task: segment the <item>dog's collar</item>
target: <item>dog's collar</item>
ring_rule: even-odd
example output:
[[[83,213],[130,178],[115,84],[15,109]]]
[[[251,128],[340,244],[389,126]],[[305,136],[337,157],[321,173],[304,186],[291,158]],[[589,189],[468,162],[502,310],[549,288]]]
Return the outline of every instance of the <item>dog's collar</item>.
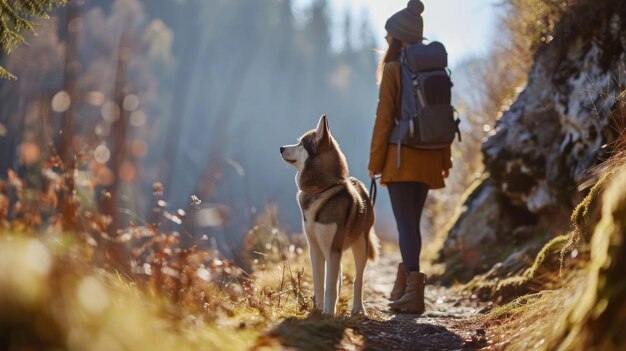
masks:
[[[316,195],[324,192],[336,186],[343,185],[344,185],[349,181],[348,177],[343,179],[329,186],[324,188],[318,187],[312,187],[305,189],[307,190],[301,189],[299,190],[309,195]]]

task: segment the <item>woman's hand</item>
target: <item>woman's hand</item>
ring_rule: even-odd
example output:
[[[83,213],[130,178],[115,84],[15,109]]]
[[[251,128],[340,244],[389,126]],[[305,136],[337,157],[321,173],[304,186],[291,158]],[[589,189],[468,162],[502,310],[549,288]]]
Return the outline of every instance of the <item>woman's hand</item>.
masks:
[[[449,169],[445,169],[443,170],[442,171],[442,175],[444,179],[448,178],[449,176]]]
[[[370,179],[375,180],[376,180],[376,177],[381,173],[372,172],[374,171],[369,171],[369,173]],[[386,183],[382,183],[382,181],[383,180],[379,179],[379,182],[382,187],[384,188],[388,187],[386,185]]]

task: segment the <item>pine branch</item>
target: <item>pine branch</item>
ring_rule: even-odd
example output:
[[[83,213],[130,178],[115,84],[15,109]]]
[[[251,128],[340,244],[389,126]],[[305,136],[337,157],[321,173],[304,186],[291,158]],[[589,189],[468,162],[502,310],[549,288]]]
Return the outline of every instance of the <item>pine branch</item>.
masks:
[[[1,66],[0,67],[0,79],[4,79],[13,80],[17,79],[16,77]]]
[[[49,14],[55,7],[65,5],[68,0],[0,0],[0,47],[6,54],[10,54],[18,45],[25,43],[25,39],[21,33],[25,32],[36,34],[36,26],[34,21],[38,19],[47,19]],[[13,75],[0,66],[0,79],[16,79]]]

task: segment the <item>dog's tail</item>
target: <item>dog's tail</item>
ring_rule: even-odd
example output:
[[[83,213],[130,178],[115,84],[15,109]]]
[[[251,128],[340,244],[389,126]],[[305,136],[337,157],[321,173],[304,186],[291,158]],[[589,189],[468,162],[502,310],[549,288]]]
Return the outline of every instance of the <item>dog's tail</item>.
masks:
[[[375,233],[374,228],[372,227],[368,235],[366,243],[366,247],[368,259],[375,262],[379,255],[380,247],[379,249],[380,243],[380,242],[376,234]]]

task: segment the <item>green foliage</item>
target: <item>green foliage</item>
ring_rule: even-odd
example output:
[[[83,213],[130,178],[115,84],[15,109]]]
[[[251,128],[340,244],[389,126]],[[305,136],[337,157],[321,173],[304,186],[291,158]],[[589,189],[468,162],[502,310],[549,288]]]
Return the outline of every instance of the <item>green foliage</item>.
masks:
[[[32,34],[36,34],[35,30],[36,26],[34,20],[41,18],[47,18],[48,14],[54,8],[66,4],[67,0],[0,0],[0,47],[5,53],[9,54],[20,44],[24,43],[25,39],[22,35],[23,32],[28,32]],[[13,75],[0,66],[0,78],[16,79]]]
[[[575,232],[582,236],[589,242],[595,223],[591,223],[591,217],[594,210],[597,210],[597,203],[600,199],[605,187],[613,172],[605,173],[592,188],[584,199],[576,207],[571,216],[571,222],[573,223]]]
[[[614,170],[610,170],[604,173],[581,202],[575,208],[571,216],[571,220],[573,229],[566,244],[561,251],[561,265],[563,264],[566,255],[570,254],[575,250],[580,250],[584,244],[589,244],[595,227],[599,220],[600,204],[603,193],[607,185],[614,175]]]
[[[490,313],[490,317],[499,319],[502,318],[511,317],[517,314],[523,313],[527,308],[535,302],[542,298],[544,293],[539,293],[520,297],[505,305],[494,308]]]
[[[564,246],[570,241],[570,235],[562,235],[556,237],[548,242],[537,255],[533,264],[525,274],[529,279],[533,279],[543,287],[544,287],[548,280],[554,280],[556,274],[562,267],[561,252],[563,252]]]

